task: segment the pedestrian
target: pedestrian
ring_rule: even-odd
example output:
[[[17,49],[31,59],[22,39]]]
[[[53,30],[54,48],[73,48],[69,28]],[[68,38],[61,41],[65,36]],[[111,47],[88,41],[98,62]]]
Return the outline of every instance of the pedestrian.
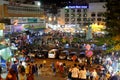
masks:
[[[29,69],[29,73],[27,77],[27,80],[34,80],[34,76],[33,69],[33,65],[30,65]]]
[[[106,72],[105,79],[105,80],[109,80],[111,76],[109,72]]]
[[[86,70],[84,66],[82,66],[80,71],[79,72],[79,80],[86,80],[86,73],[87,75]]]
[[[90,78],[90,72],[87,68],[86,73],[86,79],[89,80]]]
[[[18,64],[17,61],[14,61],[14,63],[11,67],[12,71],[13,69],[16,75],[17,79],[18,80],[19,80],[18,75],[18,67],[17,69]]]
[[[53,71],[53,75],[56,76],[56,68],[54,66]]]
[[[19,80],[26,80],[25,73],[25,68],[22,64],[22,61],[21,61],[19,66],[18,67]]]
[[[77,80],[78,79],[79,69],[77,68],[77,64],[74,64],[74,67],[71,72],[72,72],[72,76],[71,74],[72,80]]]
[[[91,80],[96,80],[98,76],[96,70],[94,69],[92,73],[93,79]]]
[[[74,63],[76,61],[77,57],[76,55],[73,55],[72,59]]]
[[[47,62],[45,61],[47,60],[43,60],[43,66],[45,67]]]
[[[64,71],[64,67],[62,63],[60,66],[60,72],[63,73]]]
[[[42,73],[42,64],[40,64],[40,66],[38,68],[38,75],[39,77]]]
[[[38,67],[36,63],[34,67],[35,67],[35,75],[38,76]]]
[[[72,76],[70,75],[72,75],[72,71],[73,67],[71,66],[68,71],[68,80],[72,80]]]
[[[56,66],[56,70],[58,73],[59,67],[59,61],[56,61],[55,68]]]
[[[53,61],[51,64],[52,72],[55,67],[55,65]]]
[[[30,72],[30,64],[27,64],[26,68],[25,69],[26,78],[29,74]]]
[[[15,72],[12,68],[10,69],[9,70],[5,80],[17,80],[16,73]]]

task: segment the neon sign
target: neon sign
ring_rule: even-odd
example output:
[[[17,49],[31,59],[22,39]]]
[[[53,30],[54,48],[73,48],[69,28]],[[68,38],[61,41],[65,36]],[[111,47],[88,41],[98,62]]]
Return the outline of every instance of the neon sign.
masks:
[[[73,9],[74,8],[88,8],[88,6],[67,6],[64,8],[68,9],[69,8]]]

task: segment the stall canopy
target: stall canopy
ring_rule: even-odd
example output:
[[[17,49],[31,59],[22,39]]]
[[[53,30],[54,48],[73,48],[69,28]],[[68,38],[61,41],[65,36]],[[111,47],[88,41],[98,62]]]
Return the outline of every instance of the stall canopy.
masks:
[[[0,44],[0,55],[4,60],[8,60],[12,55],[11,49],[7,46]]]

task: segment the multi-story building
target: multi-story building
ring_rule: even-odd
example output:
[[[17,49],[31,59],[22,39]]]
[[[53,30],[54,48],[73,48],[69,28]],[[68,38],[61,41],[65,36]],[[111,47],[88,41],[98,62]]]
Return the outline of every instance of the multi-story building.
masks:
[[[17,3],[13,1],[14,2],[12,2],[5,0],[0,0],[0,23],[5,23],[7,25],[17,25],[15,24],[14,24],[17,20],[17,24],[29,24],[30,26],[34,26],[35,25],[45,27],[45,16],[44,11],[40,6],[33,4],[35,5],[29,4]],[[9,27],[11,26],[7,26],[5,27]]]
[[[72,24],[77,26],[82,27],[86,25],[88,25],[88,23],[96,23],[99,25],[100,24],[106,24],[104,23],[105,17],[104,18],[103,14],[106,10],[106,8],[104,8],[105,4],[105,2],[99,2],[95,3],[89,3],[86,5],[81,6],[83,5],[76,6],[78,5],[74,6],[68,6],[64,8],[60,9],[59,14],[58,12],[59,18],[58,17],[59,21],[58,21],[60,25],[70,25]],[[88,21],[89,18],[89,22]]]
[[[0,19],[4,19],[2,20],[7,19],[15,20],[13,19],[19,19],[20,22],[18,23],[23,23],[27,20],[25,19],[29,19],[33,18],[37,19],[37,22],[39,22],[39,20],[43,19],[45,17],[44,12],[44,10],[39,7],[41,6],[36,5],[24,4],[16,3],[2,0],[0,2]]]

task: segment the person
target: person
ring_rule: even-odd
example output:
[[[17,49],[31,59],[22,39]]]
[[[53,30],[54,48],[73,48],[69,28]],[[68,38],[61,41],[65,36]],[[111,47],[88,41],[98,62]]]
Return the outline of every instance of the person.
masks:
[[[105,80],[109,80],[111,75],[110,74],[108,71],[105,76]]]
[[[47,62],[45,61],[47,60],[43,60],[43,64],[44,68]]]
[[[56,76],[56,68],[54,66],[53,71],[53,75]]]
[[[18,70],[19,76],[19,80],[25,80],[25,68],[22,64],[22,61],[20,61],[20,65],[18,65]]]
[[[77,64],[74,64],[74,67],[71,72],[73,73],[71,74],[72,80],[77,80],[78,79],[79,69],[77,68]]]
[[[11,67],[12,71],[13,69],[16,75],[17,79],[18,80],[19,80],[18,76],[18,72],[17,65],[18,67],[17,61],[14,61],[14,63]]]
[[[90,78],[90,72],[88,68],[86,71],[86,80],[89,80]]]
[[[42,73],[42,67],[43,67],[41,63],[38,69],[38,75],[39,77]]]
[[[38,76],[38,65],[36,63],[34,67],[35,69],[35,75]]]
[[[79,72],[79,80],[86,80],[86,74],[87,74],[86,70],[84,66],[82,66],[80,71]]]
[[[113,75],[115,76],[110,76],[112,77],[108,80],[120,80],[120,77],[117,75]]]
[[[34,76],[33,69],[33,65],[30,65],[29,68],[29,72],[27,76],[27,80],[34,80]]]
[[[8,73],[5,80],[17,80],[16,74],[14,70],[13,69],[9,69]]]
[[[96,80],[97,76],[97,73],[95,69],[94,69],[92,73],[93,79],[94,80]]]
[[[77,59],[77,56],[75,55],[73,55],[72,59],[74,63]]]
[[[3,80],[1,76],[2,72],[2,67],[0,65],[0,80]]]
[[[56,66],[56,70],[58,73],[59,67],[59,61],[56,61],[55,68]]]
[[[71,66],[68,71],[68,80],[72,80],[72,76],[71,78],[72,73],[71,70],[72,72],[73,66]]]
[[[25,71],[26,77],[28,77],[30,72],[30,64],[27,64],[26,69],[25,67]]]

